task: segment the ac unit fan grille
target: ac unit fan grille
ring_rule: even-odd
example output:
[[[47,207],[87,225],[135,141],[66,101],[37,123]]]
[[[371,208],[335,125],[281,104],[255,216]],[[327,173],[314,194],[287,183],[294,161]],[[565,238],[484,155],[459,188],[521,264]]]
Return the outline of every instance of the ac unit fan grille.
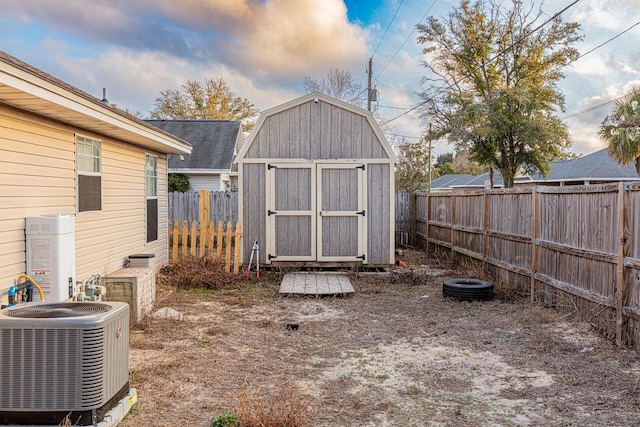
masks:
[[[3,375],[0,391],[0,407],[50,410],[61,407],[66,408],[74,408],[80,406],[78,401],[80,382],[79,378],[80,356],[78,350],[81,344],[80,331],[76,329],[48,329],[44,330],[24,329],[3,329],[0,333],[2,369]],[[21,357],[12,357],[18,353]]]
[[[88,316],[106,312],[112,309],[108,304],[88,302],[84,303],[72,302],[66,303],[43,304],[20,306],[7,310],[6,315],[11,317],[22,318],[62,318]]]

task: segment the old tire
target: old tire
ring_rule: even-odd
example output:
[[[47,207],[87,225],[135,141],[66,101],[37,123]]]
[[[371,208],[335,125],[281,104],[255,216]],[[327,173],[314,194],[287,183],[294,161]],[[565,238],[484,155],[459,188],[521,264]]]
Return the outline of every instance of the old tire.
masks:
[[[468,301],[477,300],[489,300],[493,298],[494,294],[494,285],[490,282],[481,280],[457,278],[445,281],[443,285],[443,296],[446,298]]]

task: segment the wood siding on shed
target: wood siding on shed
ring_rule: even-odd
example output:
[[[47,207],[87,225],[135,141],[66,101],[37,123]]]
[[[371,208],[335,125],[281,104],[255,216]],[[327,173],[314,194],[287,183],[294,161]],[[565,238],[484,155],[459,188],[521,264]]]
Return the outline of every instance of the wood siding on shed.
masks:
[[[395,230],[391,227],[392,211],[393,205],[390,201],[390,196],[394,196],[394,190],[389,179],[391,164],[370,164],[367,173],[367,202],[368,222],[367,227],[368,257],[369,255],[368,263],[373,264],[387,264],[394,259],[394,244],[392,243],[391,237]]]
[[[248,262],[250,258],[251,248],[256,239],[263,248],[260,252],[260,263],[264,263],[266,255],[265,246],[266,248],[266,211],[265,178],[266,166],[263,164],[246,164],[241,166],[240,174],[241,184],[244,189],[241,215],[243,227],[243,261]]]
[[[139,253],[155,253],[154,266],[164,265],[167,261],[167,205],[166,156],[113,140],[18,110],[0,104],[0,260],[0,295],[5,293],[17,276],[24,273],[26,268],[25,249],[25,218],[31,216],[76,213],[75,133],[102,141],[102,212],[83,212],[75,216],[76,234],[76,279],[81,280],[93,274],[106,274],[122,267],[128,255]],[[158,156],[158,240],[145,245],[145,208],[144,175],[145,153]]]
[[[325,102],[315,103],[311,101],[274,114],[265,119],[245,157],[256,159],[262,158],[281,159],[311,159],[318,160],[341,159],[389,159],[381,142],[373,131],[366,117]]]

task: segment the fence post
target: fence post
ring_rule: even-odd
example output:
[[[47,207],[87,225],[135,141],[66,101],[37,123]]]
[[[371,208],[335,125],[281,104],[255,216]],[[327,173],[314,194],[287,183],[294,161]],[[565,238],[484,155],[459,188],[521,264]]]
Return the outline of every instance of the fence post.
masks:
[[[240,259],[241,243],[242,239],[241,224],[239,220],[236,225],[235,234],[234,247],[235,251],[234,256],[234,268],[233,273],[237,275],[239,273],[240,263],[241,265]]]
[[[223,222],[219,220],[218,225],[217,235],[216,250],[216,259],[221,262],[222,249],[223,241]]]
[[[210,221],[210,190],[199,190],[199,217],[200,229],[202,230],[206,224]]]
[[[232,223],[229,221],[227,224],[226,236],[225,259],[225,265],[224,269],[226,273],[230,273],[231,254],[232,232]]]
[[[489,201],[490,197],[487,189],[485,187],[484,191],[483,202],[483,235],[482,258],[482,263],[483,271],[486,271],[486,260],[488,256],[488,233],[490,218],[490,208]]]
[[[182,234],[182,239],[181,258],[182,260],[186,260],[187,256],[188,236],[188,221],[184,219],[183,223]]]
[[[208,221],[207,222],[207,245],[208,251],[206,254],[209,259],[213,259],[214,249],[214,243],[215,227],[214,223],[210,220]]]
[[[431,216],[431,208],[432,202],[431,193],[427,193],[426,200],[426,210],[425,214],[426,228],[425,245],[425,249],[428,253],[429,249],[429,240],[431,237],[431,228],[430,224]]]
[[[207,227],[208,221],[203,221],[201,217],[199,233],[199,256],[200,258],[204,258],[206,254],[206,246],[208,235],[207,230],[208,232]]]
[[[191,224],[190,237],[191,235],[190,250],[190,257],[194,258],[195,256],[196,258],[197,241],[198,233],[196,220],[193,220]]]
[[[540,253],[538,245],[537,246],[536,241],[540,236],[541,224],[541,214],[540,197],[537,186],[532,188],[532,222],[531,226],[532,230],[531,245],[531,271],[530,294],[530,301],[535,303],[536,284],[536,280],[535,276],[538,271],[540,262]]]
[[[179,229],[179,223],[178,219],[173,221],[172,240],[172,249],[171,258],[174,262],[178,260],[178,252],[180,240]]]
[[[417,228],[417,196],[415,192],[411,192],[409,195],[409,211],[408,238],[408,242],[410,246],[415,247],[417,242],[417,234],[416,236]]]
[[[625,188],[625,184],[621,181],[618,188],[618,225],[617,230],[618,242],[616,286],[616,346],[623,346],[622,338],[624,319],[624,304],[627,297],[628,289],[625,279],[624,257],[628,255],[630,247],[630,240],[628,237],[630,233],[630,205]]]
[[[457,239],[455,227],[456,221],[456,204],[455,189],[451,195],[452,199],[451,206],[452,204],[451,221],[451,229],[450,233],[451,253],[450,255],[451,259],[454,259],[455,248],[457,243]]]

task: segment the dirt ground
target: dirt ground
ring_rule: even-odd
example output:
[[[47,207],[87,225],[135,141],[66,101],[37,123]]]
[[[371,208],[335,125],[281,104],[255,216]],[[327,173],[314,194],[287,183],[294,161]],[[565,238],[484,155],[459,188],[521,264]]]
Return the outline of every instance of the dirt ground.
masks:
[[[618,349],[577,319],[512,297],[508,291],[498,288],[495,300],[482,302],[459,302],[442,298],[442,282],[448,278],[478,276],[417,251],[405,251],[403,258],[415,273],[399,278],[395,275],[367,275],[348,273],[356,291],[352,296],[324,298],[280,297],[277,292],[282,272],[263,272],[259,281],[253,277],[234,289],[178,291],[170,286],[160,286],[157,307],[171,307],[184,315],[182,320],[148,320],[132,329],[130,351],[130,384],[138,389],[139,402],[120,426],[209,426],[212,418],[231,409],[240,389],[262,394],[286,382],[296,385],[316,403],[318,412],[312,426],[631,426],[640,423],[640,357],[634,350]],[[286,330],[286,323],[299,323],[298,331]]]

